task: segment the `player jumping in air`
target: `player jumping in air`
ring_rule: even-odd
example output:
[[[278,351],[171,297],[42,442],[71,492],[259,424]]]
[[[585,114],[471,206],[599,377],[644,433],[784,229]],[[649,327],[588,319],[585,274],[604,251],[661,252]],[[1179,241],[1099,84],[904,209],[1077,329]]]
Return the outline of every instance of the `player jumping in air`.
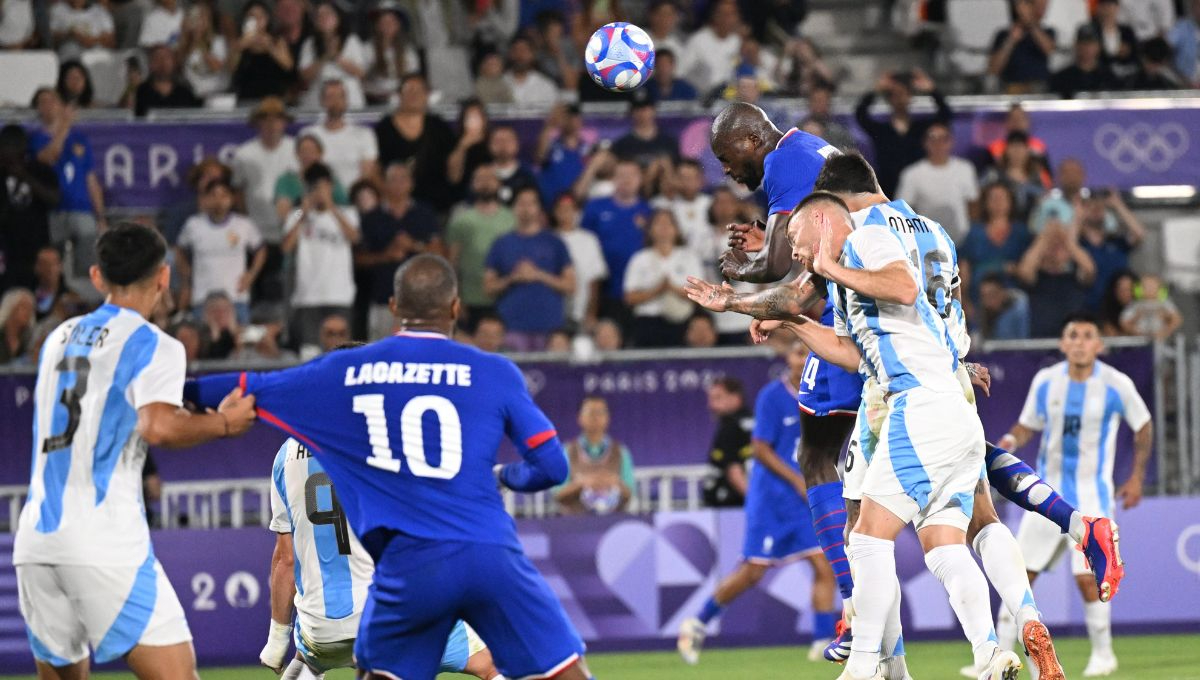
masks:
[[[89,676],[89,647],[100,664],[123,658],[139,679],[188,680],[196,677],[192,638],[179,601],[153,551],[142,503],[142,469],[148,445],[182,448],[245,432],[254,421],[254,401],[235,390],[212,397],[215,412],[193,415],[181,408],[186,367],[183,345],[147,321],[170,282],[170,271],[165,262],[166,244],[156,231],[139,225],[121,224],[106,231],[97,241],[97,264],[89,271],[93,283],[107,301],[92,313],[67,320],[49,336],[40,358],[35,398],[33,467],[28,501],[20,514],[14,548],[20,608],[41,679],[73,680]]]
[[[443,258],[419,254],[397,269],[392,307],[401,331],[396,336],[359,348],[330,353],[302,366],[267,374],[246,373],[204,377],[188,387],[189,398],[206,406],[228,385],[240,384],[258,399],[259,417],[303,443],[329,475],[351,528],[376,565],[354,650],[358,666],[374,678],[432,679],[437,673],[448,638],[460,618],[489,642],[497,669],[507,677],[585,680],[591,676],[583,659],[584,645],[552,591],[522,552],[513,521],[504,508],[496,482],[516,491],[540,491],[562,483],[568,475],[567,461],[553,426],[533,402],[520,371],[509,359],[454,342],[449,337],[461,309],[454,270]],[[493,469],[500,441],[507,435],[515,444],[523,460]]]
[[[1083,519],[1090,532],[1111,531],[1114,544],[1117,538],[1115,524],[1103,519],[1113,516],[1115,508],[1114,488],[1128,510],[1140,502],[1145,471],[1154,438],[1150,413],[1129,377],[1097,359],[1104,347],[1096,319],[1083,315],[1073,315],[1064,324],[1059,346],[1066,359],[1037,372],[1019,418],[1000,443],[1015,451],[1029,441],[1037,431],[1042,431],[1038,456],[1038,473],[1062,491],[1062,500],[1094,516]],[[1118,669],[1112,646],[1110,606],[1106,600],[1116,593],[1120,578],[1103,580],[1094,562],[1090,574],[1081,553],[1072,553],[1072,569],[1084,601],[1086,628],[1093,648],[1083,677],[1107,676]],[[1052,567],[1068,544],[1054,524],[1039,516],[1027,515],[1023,518],[1017,537],[1030,571],[1029,580]],[[1134,431],[1135,453],[1132,476],[1118,489],[1112,479],[1116,439],[1121,419]],[[1012,645],[1014,622],[1003,612],[998,625],[1002,644]],[[1028,497],[1046,497],[1046,484],[1026,481],[1024,491]],[[1001,464],[1016,458],[1004,453]]]
[[[691,665],[698,662],[700,646],[694,642],[707,635],[707,626],[729,604],[760,581],[769,569],[796,559],[806,559],[812,567],[813,642],[808,659],[818,660],[833,636],[838,615],[833,606],[835,581],[832,570],[817,541],[806,501],[805,481],[799,470],[796,458],[801,432],[796,404],[796,395],[808,353],[803,343],[795,342],[786,351],[787,373],[760,390],[755,408],[752,441],[754,459],[745,504],[746,529],[741,564],[719,584],[697,617],[685,621],[678,646],[682,658]]]

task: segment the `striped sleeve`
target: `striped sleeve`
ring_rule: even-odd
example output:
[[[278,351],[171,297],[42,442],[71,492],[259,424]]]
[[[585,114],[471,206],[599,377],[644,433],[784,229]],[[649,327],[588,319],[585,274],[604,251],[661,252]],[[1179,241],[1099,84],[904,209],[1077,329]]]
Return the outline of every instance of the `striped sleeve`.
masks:
[[[1049,369],[1042,369],[1034,378],[1018,421],[1020,425],[1029,429],[1040,431],[1045,429],[1047,416],[1046,411],[1046,402],[1049,385]]]

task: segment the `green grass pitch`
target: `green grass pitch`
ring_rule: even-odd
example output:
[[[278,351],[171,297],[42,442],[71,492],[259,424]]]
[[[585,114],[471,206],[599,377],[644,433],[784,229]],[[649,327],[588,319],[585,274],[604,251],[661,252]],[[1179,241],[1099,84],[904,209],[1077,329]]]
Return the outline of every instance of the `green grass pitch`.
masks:
[[[686,667],[673,652],[618,654],[596,654],[589,657],[590,666],[599,680],[792,680],[796,678],[835,679],[841,670],[828,663],[810,663],[805,659],[806,647],[774,647],[767,648],[713,649],[705,652],[698,667]],[[1120,661],[1120,670],[1108,678],[1112,680],[1200,680],[1200,639],[1199,635],[1118,637],[1114,645]],[[968,661],[969,652],[965,642],[957,643],[915,643],[908,647],[910,670],[915,680],[952,680],[959,677],[958,669]],[[1080,678],[1089,650],[1086,638],[1064,638],[1056,642],[1068,678]],[[200,675],[205,680],[271,680],[275,676],[264,668],[245,667],[241,668],[202,669]],[[97,680],[131,679],[129,673],[106,673],[91,676]],[[326,674],[327,680],[349,680],[354,677],[348,670]],[[21,676],[0,676],[8,680],[35,680],[33,675]],[[457,678],[466,676],[446,675],[441,678]],[[1021,678],[1031,677],[1025,671]]]

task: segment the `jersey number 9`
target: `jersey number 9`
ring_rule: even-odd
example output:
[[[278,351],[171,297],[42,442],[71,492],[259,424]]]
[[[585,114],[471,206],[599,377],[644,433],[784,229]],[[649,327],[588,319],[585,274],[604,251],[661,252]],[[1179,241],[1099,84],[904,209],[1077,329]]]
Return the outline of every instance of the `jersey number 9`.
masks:
[[[346,555],[351,554],[350,535],[346,518],[339,500],[329,477],[325,472],[317,472],[308,477],[305,484],[305,500],[306,512],[308,519],[313,526],[332,525],[339,554]],[[327,489],[329,509],[322,509],[322,489]]]

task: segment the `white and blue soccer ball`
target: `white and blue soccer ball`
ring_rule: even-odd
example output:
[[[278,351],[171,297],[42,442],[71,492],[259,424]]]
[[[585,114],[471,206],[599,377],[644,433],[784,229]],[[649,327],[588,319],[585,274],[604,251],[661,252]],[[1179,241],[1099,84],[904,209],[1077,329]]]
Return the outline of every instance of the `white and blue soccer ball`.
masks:
[[[614,22],[602,26],[593,33],[586,47],[584,58],[587,72],[596,84],[605,89],[616,92],[625,92],[637,88],[648,80],[654,68],[655,54],[652,40],[642,28],[626,22]]]

